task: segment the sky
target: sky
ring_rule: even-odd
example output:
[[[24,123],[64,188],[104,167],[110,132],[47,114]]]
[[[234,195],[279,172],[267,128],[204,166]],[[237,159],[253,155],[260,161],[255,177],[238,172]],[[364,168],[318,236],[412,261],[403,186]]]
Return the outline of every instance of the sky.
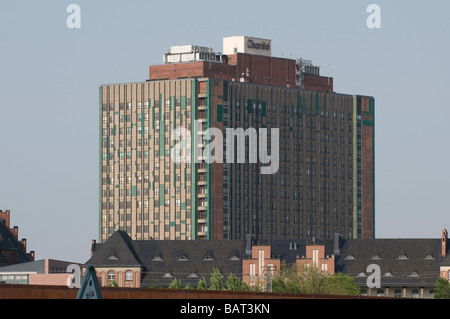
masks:
[[[376,98],[376,238],[440,238],[442,230],[450,227],[450,185],[449,145],[450,103],[447,95],[450,90],[450,40],[450,1],[321,0],[317,1],[283,0],[173,1],[59,0],[15,0],[0,3],[0,210],[11,210],[11,224],[19,226],[19,239],[27,238],[27,249],[36,251],[36,260],[47,258],[84,263],[89,259],[92,239],[98,239],[98,133],[98,89],[101,84],[145,81],[148,77],[148,65],[161,64],[163,55],[171,45],[195,44],[222,50],[222,37],[242,35],[272,39],[272,56],[309,59],[321,67],[321,74],[334,77],[335,91],[339,93],[368,95]],[[71,13],[66,10],[71,3],[80,6],[80,28],[69,28],[66,22]],[[371,13],[366,10],[371,3],[380,7],[380,28],[369,28],[366,22]]]

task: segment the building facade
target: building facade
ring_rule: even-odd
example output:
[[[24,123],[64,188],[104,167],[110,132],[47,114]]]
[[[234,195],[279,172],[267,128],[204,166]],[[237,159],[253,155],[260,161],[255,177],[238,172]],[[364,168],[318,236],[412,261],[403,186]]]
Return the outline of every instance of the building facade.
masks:
[[[18,226],[11,227],[11,214],[10,210],[0,211],[0,266],[6,266],[18,264],[33,261],[35,257],[35,252],[33,251],[27,252],[27,239],[23,238],[19,241],[19,230]]]
[[[314,240],[294,239],[257,240],[252,236],[239,240],[181,241],[132,240],[125,231],[116,231],[104,244],[93,241],[91,258],[83,265],[84,270],[88,265],[94,266],[103,287],[114,283],[121,287],[137,288],[166,287],[175,279],[179,280],[183,287],[187,285],[195,289],[202,278],[208,282],[214,270],[218,269],[225,279],[232,274],[236,276],[250,287],[257,286],[265,291],[270,290],[271,282],[283,265],[314,268],[329,275],[340,273],[352,277],[363,296],[405,298],[420,298],[433,299],[436,282],[441,277],[448,279],[449,265],[446,229],[440,239],[346,239],[337,233],[333,239]],[[372,280],[374,266],[378,267],[378,284]]]
[[[0,283],[7,284],[37,285],[52,286],[63,286],[67,287],[68,285],[69,278],[71,274],[68,270],[68,266],[77,266],[81,268],[81,264],[77,263],[51,259],[41,259],[43,260],[31,261],[18,264],[0,267]]]
[[[333,93],[331,87],[314,80],[315,91],[296,87],[298,71],[295,61],[239,52],[233,55],[217,55],[214,62],[212,52],[189,46],[197,60],[190,62],[173,55],[182,54],[183,49],[170,50],[164,61],[186,61],[150,67],[150,80],[136,83],[105,85],[100,86],[100,179],[99,224],[100,240],[104,241],[117,230],[124,230],[135,240],[197,240],[244,239],[248,233],[259,239],[331,238],[335,232],[346,238],[373,238],[375,234],[374,155],[374,98]],[[220,155],[211,163],[207,161],[208,155],[216,155],[219,138],[234,144],[222,143],[223,159]],[[173,131],[184,128],[190,135],[173,139]],[[234,136],[240,128],[245,133],[244,140]],[[266,167],[276,168],[270,175],[261,173]],[[216,128],[222,135],[210,134],[209,128]],[[280,76],[272,72],[277,63]],[[261,156],[264,145],[270,150]],[[302,83],[305,88],[309,85],[305,79]],[[244,161],[237,159],[240,151]],[[272,66],[268,70],[260,65]]]

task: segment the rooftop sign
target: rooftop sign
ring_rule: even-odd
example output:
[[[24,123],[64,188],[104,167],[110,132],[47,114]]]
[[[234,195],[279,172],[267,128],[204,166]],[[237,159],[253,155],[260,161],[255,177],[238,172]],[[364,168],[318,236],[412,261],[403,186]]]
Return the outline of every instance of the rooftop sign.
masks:
[[[267,56],[271,56],[271,40],[244,36],[235,36],[223,38],[223,48],[224,54],[228,54],[245,53],[250,54]]]

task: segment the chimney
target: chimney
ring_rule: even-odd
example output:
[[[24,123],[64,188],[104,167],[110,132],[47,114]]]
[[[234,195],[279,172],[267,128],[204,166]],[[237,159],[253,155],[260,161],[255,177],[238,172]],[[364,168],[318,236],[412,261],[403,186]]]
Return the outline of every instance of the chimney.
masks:
[[[248,255],[252,255],[252,243],[253,235],[251,234],[247,234],[246,237],[247,240],[246,245],[245,254]]]
[[[92,240],[91,251],[91,256],[92,258],[95,248],[96,244],[96,240],[94,239]]]
[[[0,210],[0,220],[3,220],[6,227],[9,228],[10,226],[10,212],[11,211],[7,210],[4,212]]]
[[[340,251],[341,245],[340,241],[341,237],[341,234],[337,233],[335,233],[334,236],[334,247],[333,252],[336,256],[340,255]]]
[[[35,251],[30,251],[29,255],[32,261],[36,260],[35,259]]]
[[[12,232],[16,240],[18,240],[18,226],[14,226],[12,230]]]
[[[21,240],[21,245],[24,252],[26,253],[27,245],[27,240],[28,239],[24,238]]]
[[[447,247],[446,247],[448,235],[448,233],[446,229],[444,229],[442,233],[441,242],[442,256],[446,256]]]

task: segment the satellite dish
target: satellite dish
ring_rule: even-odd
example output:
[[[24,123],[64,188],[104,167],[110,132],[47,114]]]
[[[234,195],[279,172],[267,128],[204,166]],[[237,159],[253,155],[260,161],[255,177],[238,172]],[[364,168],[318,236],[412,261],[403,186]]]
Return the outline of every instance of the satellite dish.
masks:
[[[242,76],[240,79],[241,84],[242,83],[246,82],[245,81],[245,80]]]

